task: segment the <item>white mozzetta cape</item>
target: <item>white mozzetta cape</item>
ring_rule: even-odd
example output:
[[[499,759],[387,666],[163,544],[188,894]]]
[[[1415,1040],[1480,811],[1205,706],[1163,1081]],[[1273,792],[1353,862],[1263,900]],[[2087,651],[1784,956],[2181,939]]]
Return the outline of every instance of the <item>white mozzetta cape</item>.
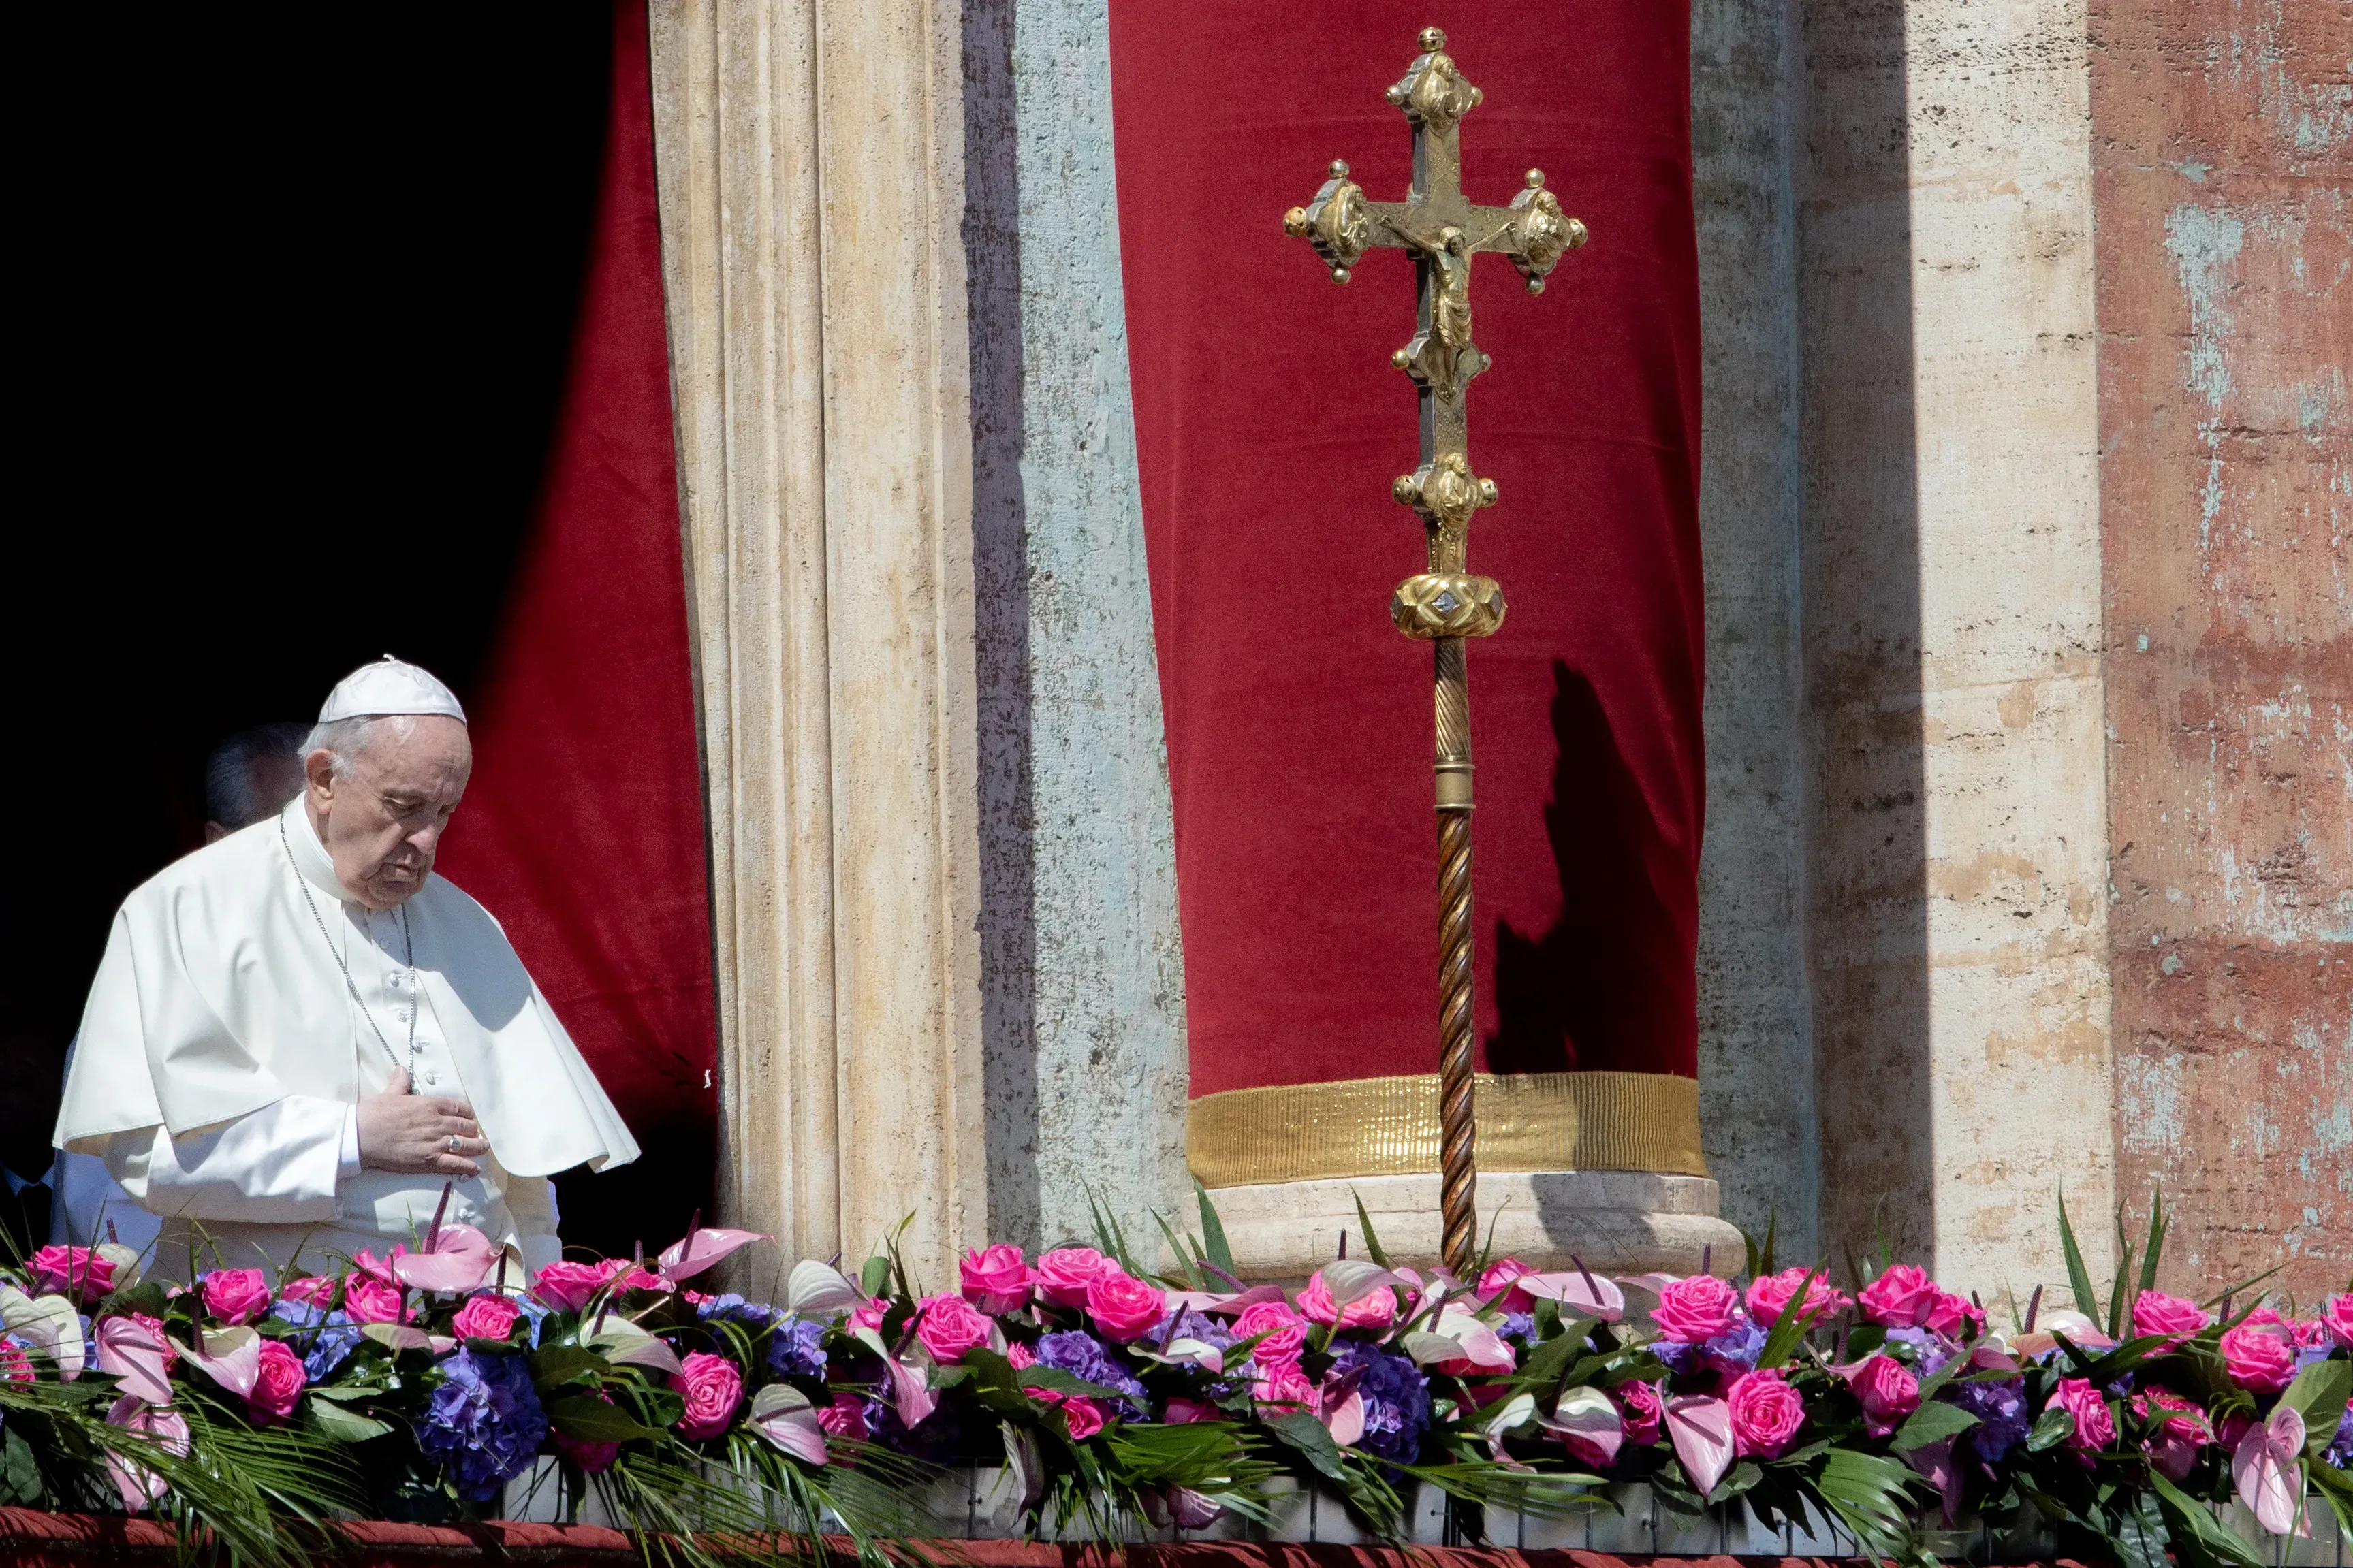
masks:
[[[384,1078],[386,1062],[361,1076],[360,1052],[383,1053],[354,1005],[287,851],[307,859],[311,895],[331,931],[342,932],[341,894],[298,795],[282,819],[258,824],[179,860],[131,894],[116,916],[85,1013],[54,1139],[60,1148],[100,1154],[111,1134],[164,1126],[174,1137],[243,1116],[294,1094],[353,1103]],[[422,996],[500,1166],[515,1175],[543,1176],[583,1163],[597,1169],[636,1159],[638,1145],[492,917],[472,899],[436,874],[404,906]]]

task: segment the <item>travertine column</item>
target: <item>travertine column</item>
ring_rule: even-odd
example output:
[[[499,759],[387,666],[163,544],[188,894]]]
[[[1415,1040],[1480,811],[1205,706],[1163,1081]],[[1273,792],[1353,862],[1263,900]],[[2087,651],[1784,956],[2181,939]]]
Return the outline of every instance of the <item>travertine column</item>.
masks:
[[[862,1255],[908,1213],[905,1253],[926,1280],[950,1278],[949,1248],[979,1232],[986,1177],[978,1128],[979,1038],[969,438],[962,247],[963,144],[958,9],[926,0],[654,0],[651,9],[657,143],[686,541],[711,814],[723,1094],[722,1198],[733,1221],[775,1233],[787,1256]]]

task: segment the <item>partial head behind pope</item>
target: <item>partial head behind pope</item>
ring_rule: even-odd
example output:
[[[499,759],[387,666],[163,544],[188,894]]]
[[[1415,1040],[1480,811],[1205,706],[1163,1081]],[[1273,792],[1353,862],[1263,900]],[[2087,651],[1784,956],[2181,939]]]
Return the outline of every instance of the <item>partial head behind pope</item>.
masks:
[[[131,894],[117,913],[83,1017],[54,1141],[100,1158],[136,1202],[166,1218],[160,1267],[200,1271],[207,1246],[227,1265],[267,1259],[333,1274],[332,1255],[417,1243],[449,1186],[448,1221],[473,1226],[535,1269],[560,1253],[550,1174],[581,1164],[597,1170],[638,1156],[630,1133],[490,911],[432,870],[472,766],[465,714],[453,693],[427,671],[386,657],[337,685],[304,745],[305,788],[279,814],[178,860]]]

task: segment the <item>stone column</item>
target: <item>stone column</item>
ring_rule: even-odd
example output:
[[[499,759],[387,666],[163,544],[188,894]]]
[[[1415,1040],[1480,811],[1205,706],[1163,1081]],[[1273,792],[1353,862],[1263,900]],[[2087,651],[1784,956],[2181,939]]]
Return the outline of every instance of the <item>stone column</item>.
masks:
[[[926,1281],[952,1277],[951,1249],[981,1229],[987,1177],[977,1117],[980,1075],[969,412],[961,218],[964,193],[959,12],[926,0],[654,0],[651,9],[655,118],[688,574],[709,796],[722,1050],[722,1203],[731,1222],[775,1233],[786,1258],[844,1252],[853,1262],[912,1212],[902,1250]]]

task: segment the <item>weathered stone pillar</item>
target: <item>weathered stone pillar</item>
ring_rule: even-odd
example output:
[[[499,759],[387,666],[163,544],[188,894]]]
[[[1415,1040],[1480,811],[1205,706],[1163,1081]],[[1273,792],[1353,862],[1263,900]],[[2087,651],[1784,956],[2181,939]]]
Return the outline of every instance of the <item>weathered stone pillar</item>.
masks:
[[[950,1249],[981,1229],[987,1173],[981,1142],[969,413],[961,219],[964,194],[959,11],[933,0],[654,0],[651,9],[657,147],[687,555],[709,795],[722,1049],[722,1200],[731,1222],[773,1232],[786,1256],[862,1255],[912,1212],[903,1251],[926,1280],[951,1277]]]

